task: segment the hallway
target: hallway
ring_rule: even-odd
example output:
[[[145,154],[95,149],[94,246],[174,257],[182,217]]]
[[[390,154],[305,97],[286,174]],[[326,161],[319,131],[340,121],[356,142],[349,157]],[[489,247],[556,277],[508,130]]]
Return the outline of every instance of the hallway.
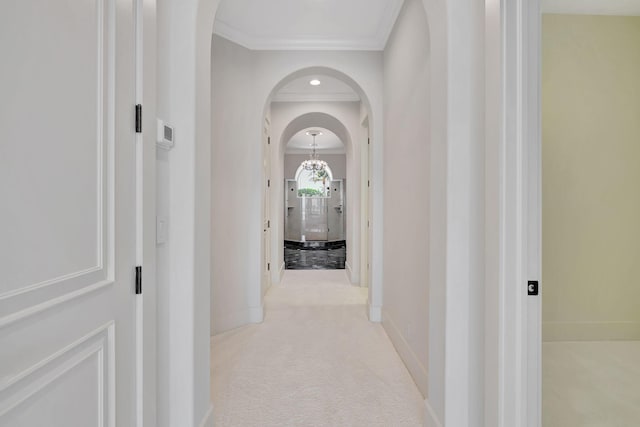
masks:
[[[320,270],[295,271],[288,270],[281,284],[273,286],[265,297],[266,313],[263,324],[247,326],[214,336],[211,343],[212,371],[211,393],[215,411],[215,426],[237,426],[421,426],[424,409],[423,399],[381,325],[369,322],[366,316],[367,289],[349,285],[345,270],[324,271]]]

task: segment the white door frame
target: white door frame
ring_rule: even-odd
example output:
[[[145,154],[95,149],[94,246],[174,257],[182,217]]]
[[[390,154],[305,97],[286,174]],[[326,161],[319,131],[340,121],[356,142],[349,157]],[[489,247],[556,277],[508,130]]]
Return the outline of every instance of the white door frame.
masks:
[[[143,105],[142,126],[142,134],[136,134],[136,211],[136,263],[143,267],[143,291],[136,302],[136,341],[137,427],[153,427],[157,425],[157,408],[156,385],[157,379],[156,334],[157,326],[156,309],[157,305],[156,280],[156,120],[156,63],[157,47],[156,20],[157,0],[135,0],[136,50],[136,80],[135,84],[136,102]]]
[[[528,280],[541,281],[541,191],[540,94],[540,0],[501,1],[501,107],[500,140],[497,147],[499,182],[497,193],[499,220],[498,266],[497,283],[487,283],[489,295],[497,295],[498,331],[487,330],[487,336],[496,332],[495,369],[488,368],[487,373],[498,379],[497,389],[498,427],[516,426],[539,427],[541,423],[541,296],[529,296],[527,290]]]

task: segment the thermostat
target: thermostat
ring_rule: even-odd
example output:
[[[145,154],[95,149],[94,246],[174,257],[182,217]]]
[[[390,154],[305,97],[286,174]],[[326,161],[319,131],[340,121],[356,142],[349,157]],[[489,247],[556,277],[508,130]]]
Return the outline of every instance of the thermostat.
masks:
[[[169,150],[174,147],[175,139],[175,135],[174,128],[166,124],[162,120],[158,119],[157,122],[157,146],[162,149]]]

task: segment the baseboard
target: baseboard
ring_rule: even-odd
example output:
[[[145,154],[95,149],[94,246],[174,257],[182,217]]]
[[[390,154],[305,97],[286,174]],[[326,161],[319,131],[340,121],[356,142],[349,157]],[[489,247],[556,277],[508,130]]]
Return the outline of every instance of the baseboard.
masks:
[[[427,396],[428,390],[428,376],[427,371],[407,342],[401,331],[388,313],[384,311],[382,324],[386,332],[412,377],[423,396]]]
[[[210,404],[209,408],[203,419],[199,425],[199,427],[214,427],[213,406]]]
[[[349,279],[351,284],[356,285],[360,285],[360,278],[358,274],[354,273],[354,271],[350,263],[348,261],[346,262],[345,263],[345,267],[348,273]]]
[[[442,427],[442,423],[438,419],[434,409],[431,406],[428,400],[429,399],[425,399],[425,416],[424,427]]]
[[[542,331],[543,341],[547,342],[560,341],[603,341],[626,340],[640,340],[640,322],[543,322]]]
[[[285,264],[286,263],[282,262],[279,272],[280,278],[278,283],[281,283],[284,275],[285,269]]]
[[[214,313],[212,317],[211,330],[211,335],[216,335],[222,333],[253,323],[261,323],[264,318],[264,306],[258,307],[248,307],[240,310],[232,311],[228,311],[224,313]]]
[[[382,310],[380,306],[373,306],[369,303],[368,302],[369,316],[369,321],[378,323],[382,322]]]
[[[249,307],[249,322],[252,323],[262,323],[264,319],[264,303],[257,307]]]

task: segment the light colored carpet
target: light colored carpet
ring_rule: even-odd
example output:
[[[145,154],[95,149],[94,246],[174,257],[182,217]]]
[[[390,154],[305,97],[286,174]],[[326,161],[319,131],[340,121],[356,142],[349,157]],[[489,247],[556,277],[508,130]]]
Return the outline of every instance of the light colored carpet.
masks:
[[[424,401],[380,324],[368,322],[366,314],[367,289],[350,286],[343,270],[326,271],[316,270],[297,271],[288,270],[282,284],[273,286],[266,296],[266,315],[263,324],[248,326],[212,337],[212,394],[216,427],[323,426],[423,426]]]
[[[543,342],[543,427],[635,427],[640,425],[640,341],[601,341],[597,342]]]

